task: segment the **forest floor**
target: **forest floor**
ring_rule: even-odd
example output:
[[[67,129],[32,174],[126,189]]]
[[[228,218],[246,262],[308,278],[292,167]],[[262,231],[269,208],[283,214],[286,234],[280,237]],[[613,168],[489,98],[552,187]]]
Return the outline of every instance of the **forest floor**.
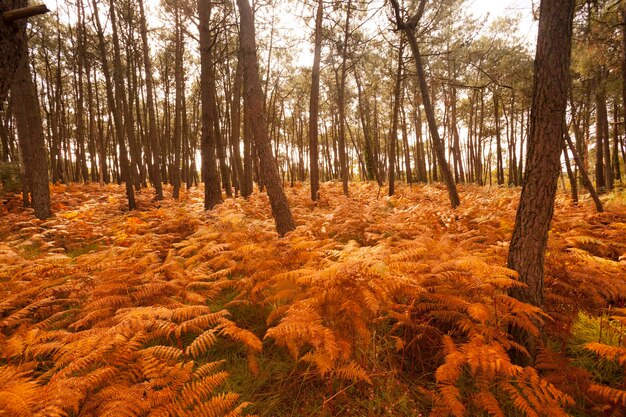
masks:
[[[507,289],[521,285],[505,265],[520,189],[460,186],[461,208],[450,210],[445,189],[438,186],[402,186],[391,199],[371,183],[351,184],[351,197],[342,197],[340,184],[322,184],[320,202],[312,204],[306,185],[285,188],[298,228],[281,240],[276,233],[266,194],[254,193],[250,200],[229,199],[209,213],[204,211],[200,189],[182,191],[180,200],[152,201],[152,189],[138,192],[138,210],[128,212],[122,186],[77,185],[52,187],[53,219],[37,221],[16,194],[2,197],[0,207],[0,415],[138,416],[151,415],[237,416],[244,412],[267,416],[327,416],[507,415],[574,415],[623,416],[626,408],[626,308],[626,194],[617,192],[604,197],[606,213],[597,214],[587,198],[575,207],[565,195],[558,195],[546,259],[546,306],[544,312],[507,296]],[[547,337],[548,347],[540,350],[533,368],[512,365],[508,354],[525,350],[509,336],[511,327]]]

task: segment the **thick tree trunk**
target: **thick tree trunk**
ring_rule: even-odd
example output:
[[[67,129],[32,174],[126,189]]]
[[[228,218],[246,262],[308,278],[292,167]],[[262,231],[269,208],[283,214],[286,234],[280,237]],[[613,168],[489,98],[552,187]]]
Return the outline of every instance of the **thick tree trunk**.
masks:
[[[543,306],[543,272],[545,251],[554,207],[554,201],[560,169],[560,158],[565,131],[564,120],[566,108],[571,47],[574,0],[541,0],[539,28],[534,71],[534,80],[527,162],[523,186],[508,256],[508,266],[519,274],[520,280],[528,286],[511,290],[511,295],[520,300],[538,306]]]
[[[22,50],[21,44],[24,40],[22,38],[22,28],[25,24],[25,21],[6,22],[0,17],[0,56],[0,107],[4,104],[6,98],[11,87],[12,81],[20,61]],[[0,2],[0,14],[7,11],[25,7],[27,4],[27,0],[6,0]]]
[[[26,35],[26,22],[22,23],[20,39],[20,59],[14,75],[11,90],[19,139],[23,150],[24,163],[26,163],[27,181],[31,195],[31,204],[38,219],[45,219],[51,216],[48,165],[46,158],[45,142],[38,98],[36,88],[31,75],[29,63],[29,54]]]
[[[247,111],[254,122],[253,126],[261,168],[264,183],[266,187],[278,233],[283,236],[290,231],[294,230],[296,226],[291,214],[287,199],[281,184],[278,169],[273,156],[268,131],[266,115],[263,108],[263,96],[256,53],[256,45],[254,20],[251,7],[247,0],[237,0],[238,7],[240,12],[240,45],[244,76],[247,82],[245,91]]]

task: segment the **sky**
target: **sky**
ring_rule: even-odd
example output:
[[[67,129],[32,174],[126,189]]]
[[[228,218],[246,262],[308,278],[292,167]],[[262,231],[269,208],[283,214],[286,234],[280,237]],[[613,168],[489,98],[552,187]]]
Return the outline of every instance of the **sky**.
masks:
[[[521,16],[521,20],[518,34],[524,40],[534,49],[536,42],[538,26],[538,22],[533,20],[533,10],[538,10],[540,0],[470,0],[470,9],[475,16],[484,16],[488,14],[490,20],[503,15],[519,13]]]

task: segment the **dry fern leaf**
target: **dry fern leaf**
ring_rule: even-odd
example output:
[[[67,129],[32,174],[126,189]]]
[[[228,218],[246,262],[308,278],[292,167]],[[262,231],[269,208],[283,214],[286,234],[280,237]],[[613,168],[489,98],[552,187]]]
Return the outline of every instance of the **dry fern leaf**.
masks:
[[[221,335],[225,335],[236,341],[243,343],[246,346],[254,351],[259,352],[262,350],[262,342],[256,335],[248,330],[240,328],[233,322],[225,318],[220,320],[220,324],[215,329]]]
[[[186,354],[194,358],[197,358],[206,352],[210,347],[214,345],[217,340],[214,330],[207,330],[200,335],[188,346],[186,350]]]
[[[618,362],[622,366],[626,365],[626,348],[607,345],[596,342],[591,342],[584,345],[585,348],[595,353],[599,356],[605,359]]]
[[[183,353],[181,349],[175,347],[159,345],[144,349],[143,348],[140,352],[144,354],[148,354],[160,359],[171,361],[178,361],[182,357]]]
[[[626,407],[626,391],[600,385],[592,384],[589,388],[589,392],[595,393],[608,401],[614,404],[619,405]]]
[[[335,376],[341,379],[349,380],[355,382],[366,382],[371,385],[372,381],[366,370],[361,367],[361,366],[354,362],[347,363],[349,364],[336,367],[333,372]]]
[[[239,395],[234,393],[223,393],[215,396],[181,415],[181,417],[220,417],[226,414],[230,410],[232,409],[239,399]]]
[[[228,379],[228,372],[221,372],[204,377],[199,380],[192,381],[184,386],[180,394],[182,405],[187,408],[197,404],[200,404],[211,395],[216,388],[221,385]]]

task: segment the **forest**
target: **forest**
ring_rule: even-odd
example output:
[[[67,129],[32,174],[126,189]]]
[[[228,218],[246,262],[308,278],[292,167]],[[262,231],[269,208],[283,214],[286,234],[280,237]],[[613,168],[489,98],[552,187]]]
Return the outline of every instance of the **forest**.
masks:
[[[626,417],[626,0],[235,0],[62,0],[45,4],[20,0],[0,0],[0,416],[208,416],[363,416]]]

